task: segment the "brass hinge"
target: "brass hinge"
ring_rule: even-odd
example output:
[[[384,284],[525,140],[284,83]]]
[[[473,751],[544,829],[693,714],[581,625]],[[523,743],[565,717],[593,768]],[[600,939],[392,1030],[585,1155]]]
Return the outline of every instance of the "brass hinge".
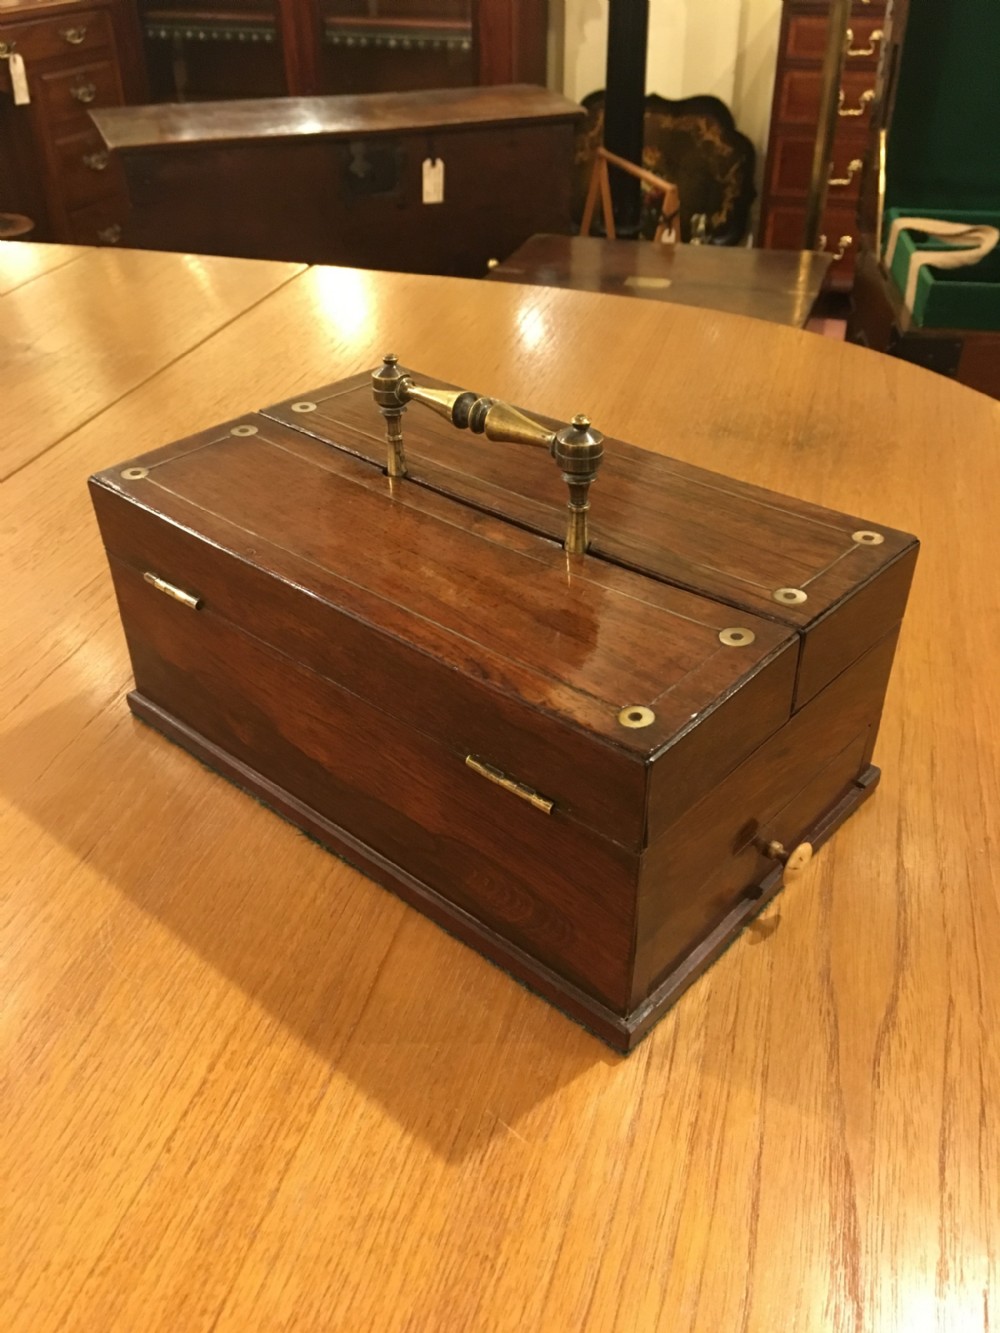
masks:
[[[150,572],[145,572],[143,576],[145,581],[155,588],[193,610],[198,610],[202,602],[201,598],[182,589],[166,581]]]
[[[547,814],[551,814],[555,802],[542,796],[538,792],[508,776],[499,770],[471,755],[466,755],[465,764],[481,776],[517,796]]]

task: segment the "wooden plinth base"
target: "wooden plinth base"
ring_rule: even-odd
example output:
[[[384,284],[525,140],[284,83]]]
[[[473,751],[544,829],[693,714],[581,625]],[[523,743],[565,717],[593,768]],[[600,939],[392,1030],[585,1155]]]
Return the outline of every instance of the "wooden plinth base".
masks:
[[[721,954],[736,935],[773,898],[782,885],[782,867],[776,867],[751,895],[740,900],[714,930],[674,969],[648,998],[628,1015],[617,1013],[570,983],[396,865],[182,723],[134,690],[127,699],[134,714],[386,888],[392,891],[623,1054],[630,1052],[687,988]],[[880,775],[879,769],[869,766],[844,798],[822,815],[806,838],[815,848],[824,843],[874,790]]]

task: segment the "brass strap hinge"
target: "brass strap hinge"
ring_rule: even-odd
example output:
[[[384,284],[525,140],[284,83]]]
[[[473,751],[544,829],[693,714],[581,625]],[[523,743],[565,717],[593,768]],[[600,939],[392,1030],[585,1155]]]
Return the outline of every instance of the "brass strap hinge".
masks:
[[[465,764],[481,776],[526,801],[536,808],[547,814],[551,814],[555,802],[542,796],[538,792],[506,775],[501,771],[471,755],[466,755]]]
[[[193,610],[198,610],[202,603],[202,599],[164,580],[151,572],[145,572],[143,576],[145,581],[155,588]]]

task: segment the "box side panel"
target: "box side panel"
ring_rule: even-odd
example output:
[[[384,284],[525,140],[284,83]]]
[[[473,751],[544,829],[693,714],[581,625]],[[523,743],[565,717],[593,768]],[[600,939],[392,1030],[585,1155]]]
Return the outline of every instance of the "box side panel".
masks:
[[[564,817],[558,791],[545,792],[556,804],[550,815],[474,773],[457,754],[237,629],[207,606],[197,612],[159,593],[139,573],[111,557],[112,571],[139,693],[243,765],[253,768],[286,792],[581,989],[622,1013],[626,1007],[633,936],[637,857]]]
[[[778,863],[763,850],[774,839],[790,851],[841,800],[869,764],[898,636],[895,629],[805,706],[762,747],[643,853],[640,871],[636,960],[631,1002],[636,1007],[684,960],[747,895],[752,896]]]

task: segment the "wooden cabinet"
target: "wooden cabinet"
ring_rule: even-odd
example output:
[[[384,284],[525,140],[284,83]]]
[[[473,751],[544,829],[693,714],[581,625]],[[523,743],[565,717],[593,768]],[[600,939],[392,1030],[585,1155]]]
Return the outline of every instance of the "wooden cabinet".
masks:
[[[547,0],[241,0],[221,6],[206,5],[198,0],[141,0],[141,14],[153,100],[191,100],[401,91],[518,82],[544,84],[546,75]]]
[[[109,155],[89,115],[91,109],[114,106],[142,97],[144,90],[139,74],[139,36],[129,11],[115,0],[91,0],[87,3],[16,3],[4,7],[0,22],[0,132],[0,210],[26,214],[35,222],[35,239],[93,244],[115,243],[120,238],[125,221],[127,198],[119,166]],[[22,56],[30,101],[15,106],[9,56]]]
[[[782,22],[759,231],[760,244],[768,248],[797,249],[803,245],[812,157],[818,123],[823,63],[829,20],[829,0],[785,0]],[[841,291],[851,286],[858,244],[857,205],[875,95],[876,74],[884,35],[885,4],[880,0],[854,0],[848,49],[843,70],[831,175],[823,222],[824,248],[837,256],[828,283]]]

